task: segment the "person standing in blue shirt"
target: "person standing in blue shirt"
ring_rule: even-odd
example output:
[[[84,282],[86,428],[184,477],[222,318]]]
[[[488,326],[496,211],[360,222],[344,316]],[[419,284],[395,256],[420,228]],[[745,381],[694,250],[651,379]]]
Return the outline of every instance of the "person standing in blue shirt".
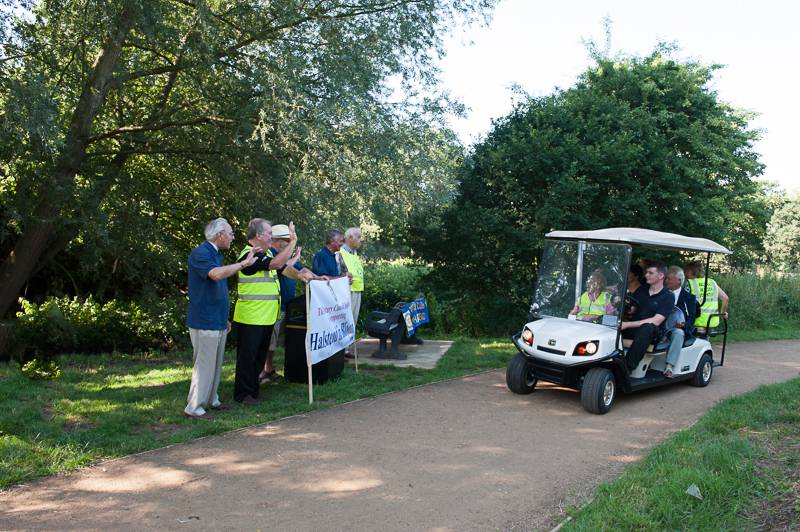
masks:
[[[191,252],[188,258],[188,285],[189,299],[187,324],[193,349],[193,367],[191,383],[184,414],[191,418],[207,420],[214,419],[205,409],[219,409],[223,407],[217,396],[227,334],[230,330],[229,313],[229,299],[227,279],[254,263],[257,250],[253,250],[240,262],[224,266],[221,251],[229,249],[234,238],[232,228],[224,218],[217,218],[209,223],[204,230],[206,241]]]
[[[344,242],[344,236],[341,230],[335,229],[331,229],[326,232],[326,244],[314,255],[312,263],[312,270],[314,274],[322,276],[328,276],[333,278],[342,276],[344,272],[343,264],[339,252]]]

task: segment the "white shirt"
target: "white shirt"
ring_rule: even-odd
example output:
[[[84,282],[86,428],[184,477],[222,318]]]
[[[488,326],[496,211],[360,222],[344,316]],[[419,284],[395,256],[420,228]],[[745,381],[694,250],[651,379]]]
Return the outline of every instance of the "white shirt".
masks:
[[[674,295],[674,301],[677,306],[677,304],[679,298],[680,292],[682,289],[683,288],[679,288],[672,291]]]

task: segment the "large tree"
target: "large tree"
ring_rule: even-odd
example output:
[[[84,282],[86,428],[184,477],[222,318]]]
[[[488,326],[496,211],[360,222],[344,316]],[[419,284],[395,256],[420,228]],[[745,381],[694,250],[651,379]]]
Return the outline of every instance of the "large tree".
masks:
[[[46,0],[20,3],[0,13],[0,200],[2,204],[0,287],[0,318],[8,313],[28,279],[68,245],[81,255],[84,267],[96,258],[110,271],[119,269],[121,257],[132,272],[163,256],[171,269],[184,249],[170,244],[195,240],[202,221],[213,215],[250,216],[277,204],[289,219],[315,221],[319,228],[333,216],[368,222],[382,209],[380,197],[393,198],[405,212],[428,191],[406,186],[415,180],[428,187],[438,188],[437,176],[454,158],[455,140],[439,127],[451,104],[436,87],[435,57],[441,50],[440,34],[454,22],[484,17],[495,0],[212,0]],[[151,254],[130,254],[138,246]]]
[[[778,269],[784,271],[800,271],[800,193],[794,193],[784,201],[776,209],[767,227],[765,245],[771,264]]]
[[[436,224],[423,219],[419,229],[431,228],[416,246],[424,257],[436,263],[441,286],[459,286],[453,296],[468,300],[490,330],[506,324],[510,316],[524,317],[544,233],[553,229],[587,229],[618,226],[636,226],[714,239],[734,248],[737,264],[746,264],[759,255],[769,209],[756,178],[763,168],[751,146],[758,135],[748,127],[748,117],[721,101],[709,85],[716,67],[672,60],[661,48],[647,57],[614,59],[596,55],[596,63],[581,76],[575,86],[548,96],[528,99],[507,116],[498,120],[484,141],[476,145],[464,168],[457,200]]]

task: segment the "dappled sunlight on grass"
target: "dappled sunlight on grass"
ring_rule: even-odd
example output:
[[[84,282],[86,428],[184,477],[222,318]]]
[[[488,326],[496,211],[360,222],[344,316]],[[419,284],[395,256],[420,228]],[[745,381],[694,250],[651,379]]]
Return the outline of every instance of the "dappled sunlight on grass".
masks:
[[[270,421],[284,417],[327,408],[337,404],[505,366],[514,351],[505,339],[474,339],[461,337],[455,341],[433,370],[384,366],[377,368],[362,367],[358,375],[349,364],[339,379],[314,388],[315,403],[308,406],[306,384],[284,383],[262,387],[261,405],[255,408],[239,407],[232,400],[235,354],[227,352],[220,387],[220,399],[233,408],[215,413],[215,422],[199,424],[182,416],[191,377],[191,353],[130,355],[108,354],[91,356],[71,355],[62,359],[63,378],[50,382],[31,381],[21,375],[17,366],[0,365],[0,428],[0,438],[14,437],[0,447],[0,487],[26,479],[80,466],[102,457],[114,457]],[[316,441],[322,436],[314,433],[281,433],[279,429],[266,426],[256,434],[292,441]],[[346,492],[376,485],[368,476],[351,484],[344,482],[331,484],[325,490]],[[282,369],[283,359],[279,350],[275,365]]]

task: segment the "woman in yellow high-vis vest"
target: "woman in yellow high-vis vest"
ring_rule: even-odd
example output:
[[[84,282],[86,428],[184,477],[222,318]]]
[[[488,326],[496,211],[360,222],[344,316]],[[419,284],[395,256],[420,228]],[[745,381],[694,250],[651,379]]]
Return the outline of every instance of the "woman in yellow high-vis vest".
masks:
[[[607,284],[605,276],[599,271],[592,272],[587,281],[587,291],[580,296],[578,303],[569,314],[576,315],[577,320],[586,321],[598,321],[603,315],[615,313],[615,308],[612,303],[612,297],[608,292],[603,290]]]
[[[242,250],[241,255],[246,255],[253,249],[258,249],[256,255],[257,259],[252,265],[241,270],[238,275],[238,295],[233,320],[236,328],[237,340],[237,353],[234,392],[234,400],[247,405],[254,405],[258,403],[259,387],[259,374],[264,365],[273,327],[280,313],[280,288],[276,271],[284,266],[293,253],[297,241],[293,224],[290,223],[290,235],[289,244],[274,258],[269,250],[272,239],[271,225],[267,220],[256,218],[249,222],[247,231],[248,245]]]

